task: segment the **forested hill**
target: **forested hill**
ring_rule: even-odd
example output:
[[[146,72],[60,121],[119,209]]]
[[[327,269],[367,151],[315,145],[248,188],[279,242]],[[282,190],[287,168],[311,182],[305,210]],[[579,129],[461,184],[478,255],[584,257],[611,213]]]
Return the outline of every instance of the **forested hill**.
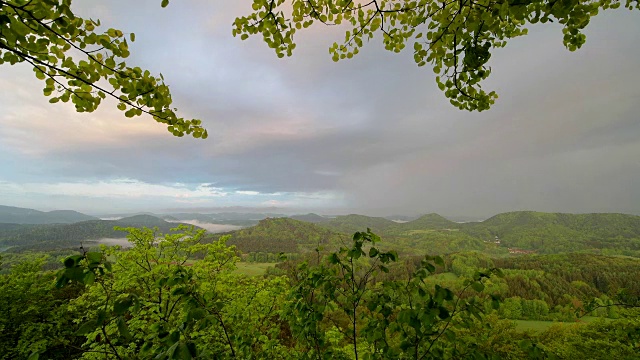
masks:
[[[327,221],[318,223],[319,226],[343,233],[351,234],[357,231],[363,231],[369,228],[374,232],[380,234],[385,234],[385,231],[399,224],[395,222],[381,217],[372,217],[354,214],[349,214],[351,215],[338,216]]]
[[[0,224],[0,248],[5,247],[10,251],[45,250],[78,247],[82,241],[97,240],[104,238],[126,238],[126,232],[114,230],[114,227],[158,227],[160,232],[166,233],[180,224],[167,222],[161,219],[148,215],[137,215],[131,217],[115,220],[92,220],[68,224],[49,224],[35,225],[13,224]]]
[[[504,246],[535,250],[544,253],[550,253],[599,249],[617,249],[628,255],[640,255],[640,216],[609,213],[581,214],[549,213],[526,211],[499,214],[482,222],[460,224],[460,230],[472,236],[488,241],[497,237]]]
[[[636,237],[640,236],[640,216],[612,213],[573,214],[563,213],[549,213],[526,211],[499,214],[481,223],[486,227],[499,232],[513,231],[524,228],[542,228],[552,226],[564,227],[568,230],[601,237]]]
[[[400,223],[394,226],[397,228],[411,230],[422,230],[431,229],[435,230],[444,229],[454,229],[459,228],[459,224],[455,222],[451,221],[440,215],[435,213],[431,213],[422,216],[415,220],[404,223]]]
[[[546,213],[529,211],[520,211],[499,214],[482,222],[456,223],[434,213],[425,215],[415,220],[404,223],[399,223],[383,218],[358,215],[339,216],[316,224],[322,227],[346,234],[370,228],[385,240],[407,251],[413,248],[417,250],[430,249],[437,252],[444,249],[449,252],[459,248],[458,244],[467,244],[461,250],[475,249],[480,250],[479,242],[496,245],[483,249],[493,252],[507,252],[509,248],[523,250],[530,250],[540,253],[555,253],[579,251],[592,251],[601,253],[640,256],[640,216],[610,213],[588,214]]]
[[[309,222],[313,223],[317,223],[329,221],[330,219],[326,217],[313,213],[308,213],[310,214],[298,215],[294,215],[290,216],[290,218],[296,220]]]
[[[318,246],[324,246],[338,242],[342,238],[346,239],[348,237],[343,235],[309,222],[305,222],[289,218],[269,218],[260,221],[257,225],[252,227],[221,234],[212,235],[211,238],[216,239],[223,235],[230,235],[231,237],[227,242],[228,245],[234,245],[243,252],[294,253],[314,250]]]
[[[90,220],[97,220],[98,218],[70,210],[58,210],[45,212],[32,209],[0,205],[0,223],[25,224],[66,224]]]
[[[417,230],[431,230],[454,229],[459,228],[459,224],[449,220],[439,214],[431,213],[422,216],[414,220],[402,223],[379,217],[372,217],[354,214],[342,216],[338,216],[318,223],[320,226],[344,233],[352,233],[358,231],[363,231],[370,227],[372,231],[381,235],[394,234],[404,231]],[[300,217],[300,220],[306,221]]]

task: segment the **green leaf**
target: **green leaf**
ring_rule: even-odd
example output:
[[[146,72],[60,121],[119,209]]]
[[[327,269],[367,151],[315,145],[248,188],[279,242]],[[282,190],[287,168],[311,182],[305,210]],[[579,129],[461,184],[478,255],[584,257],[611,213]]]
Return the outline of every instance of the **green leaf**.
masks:
[[[84,270],[80,267],[73,267],[71,268],[67,268],[64,273],[65,276],[71,280],[82,282],[84,279],[85,273],[84,275]]]
[[[167,357],[170,359],[178,359],[177,349],[180,343],[179,342],[175,342],[167,351]]]
[[[76,266],[83,257],[82,255],[74,255],[65,259],[64,264],[65,267],[67,268],[71,268]]]
[[[55,286],[57,288],[61,288],[65,286],[69,281],[69,278],[63,275],[64,273],[63,271],[63,274],[59,276],[58,277]]]
[[[448,310],[444,307],[439,307],[439,317],[444,320],[444,319],[448,319],[450,316],[450,314]]]
[[[85,275],[83,280],[84,284],[89,285],[93,284],[95,280],[95,275],[93,271],[88,271]]]
[[[369,253],[369,257],[373,258],[373,257],[377,256],[379,252],[377,248],[373,247],[371,249],[370,247]]]
[[[444,266],[444,261],[442,257],[438,256],[437,256],[433,258],[435,264],[440,266]]]
[[[485,287],[483,283],[478,281],[472,283],[471,287],[476,291],[478,292],[482,292],[483,291]]]
[[[100,252],[87,252],[85,256],[90,263],[99,263],[102,261],[103,257],[102,253]]]
[[[36,75],[36,78],[40,80],[44,80],[46,77],[46,76],[40,69],[36,69],[35,71]]]
[[[117,320],[117,324],[118,332],[121,334],[119,335],[123,337],[126,339],[130,339],[131,337],[130,333],[122,316],[119,316]]]
[[[89,333],[93,331],[97,328],[98,324],[99,323],[95,320],[89,320],[80,326],[80,327],[75,333],[75,335],[81,336]]]
[[[116,300],[114,303],[113,308],[114,313],[115,313],[119,315],[126,313],[133,303],[133,299],[129,296],[125,298]]]
[[[191,351],[188,346],[187,344],[181,343],[180,344],[177,351],[177,358],[183,360],[191,360],[193,357]]]

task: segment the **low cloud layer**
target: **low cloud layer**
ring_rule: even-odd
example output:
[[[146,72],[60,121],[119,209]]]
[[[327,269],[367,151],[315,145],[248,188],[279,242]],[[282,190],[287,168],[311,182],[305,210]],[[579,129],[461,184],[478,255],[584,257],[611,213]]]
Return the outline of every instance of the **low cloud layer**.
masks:
[[[226,206],[269,206],[329,212],[357,212],[373,214],[440,212],[449,215],[487,216],[497,212],[524,209],[577,212],[606,211],[640,213],[640,191],[632,182],[640,177],[640,104],[637,99],[639,49],[640,25],[635,12],[608,11],[591,20],[584,48],[573,53],[563,48],[561,29],[555,25],[533,26],[529,36],[513,40],[505,49],[496,50],[491,60],[493,73],[486,86],[501,94],[495,107],[484,113],[467,113],[452,108],[437,88],[429,69],[415,67],[411,53],[391,54],[375,40],[353,59],[334,64],[327,53],[328,45],[342,37],[335,29],[316,28],[299,36],[295,56],[280,60],[257,38],[243,42],[230,36],[232,20],[251,6],[246,1],[215,4],[199,1],[173,3],[165,10],[153,2],[136,3],[87,1],[77,5],[83,14],[137,35],[129,62],[163,74],[170,85],[176,105],[183,115],[201,118],[211,137],[205,141],[173,137],[149,118],[127,119],[109,104],[92,114],[76,114],[72,106],[48,103],[40,94],[42,85],[26,66],[0,67],[0,169],[0,203],[44,209],[72,208],[102,212]]]

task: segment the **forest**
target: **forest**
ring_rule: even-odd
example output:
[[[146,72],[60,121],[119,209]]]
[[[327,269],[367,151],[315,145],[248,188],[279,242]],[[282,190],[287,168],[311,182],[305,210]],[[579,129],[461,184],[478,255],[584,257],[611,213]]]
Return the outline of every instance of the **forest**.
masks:
[[[640,343],[640,259],[630,256],[601,254],[601,245],[590,243],[596,251],[582,251],[582,240],[576,239],[576,251],[517,255],[495,250],[502,245],[469,235],[481,225],[449,223],[430,215],[411,224],[381,222],[382,238],[370,230],[347,235],[350,226],[358,226],[364,217],[349,216],[315,224],[287,218],[268,218],[255,226],[225,234],[207,234],[204,230],[182,225],[164,235],[159,229],[126,227],[131,248],[103,246],[83,249],[59,249],[48,253],[29,251],[3,252],[0,273],[0,355],[0,359],[194,359],[231,358],[325,359],[603,359],[607,358],[636,359]],[[624,239],[635,235],[633,221],[617,215],[588,216],[569,221],[566,216],[550,216],[565,221],[559,225],[591,237],[593,233]],[[502,215],[485,221],[487,236],[507,236],[510,230],[539,228],[523,219],[540,219],[544,227],[549,214]],[[248,275],[237,269],[250,262],[271,262],[271,266],[261,275]],[[603,228],[591,228],[587,222],[603,218],[618,219],[619,223]],[[615,233],[613,226],[620,226],[620,234]]]

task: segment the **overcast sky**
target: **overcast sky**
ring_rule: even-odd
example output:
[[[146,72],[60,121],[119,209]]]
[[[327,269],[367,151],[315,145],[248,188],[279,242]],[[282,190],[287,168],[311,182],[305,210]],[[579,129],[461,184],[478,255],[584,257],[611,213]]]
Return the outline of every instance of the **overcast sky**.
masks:
[[[250,1],[174,1],[164,10],[158,1],[82,1],[73,3],[82,16],[101,19],[104,28],[114,27],[137,35],[127,62],[163,74],[172,91],[174,103],[184,117],[201,118],[210,135],[208,139],[176,138],[147,116],[128,120],[109,101],[93,114],[78,114],[70,104],[50,104],[42,94],[42,84],[27,65],[0,65],[0,204],[41,209],[73,209],[90,213],[208,209],[231,206],[272,207],[291,212],[349,213],[354,212],[375,215],[437,213],[450,216],[489,216],[503,211],[528,210],[572,212],[619,212],[640,214],[640,47],[640,13],[621,10],[601,13],[588,25],[586,45],[574,54],[563,47],[561,29],[553,24],[530,28],[530,34],[493,53],[490,64],[494,72],[484,87],[496,90],[501,97],[489,112],[471,113],[453,108],[436,86],[430,68],[416,68],[411,51],[395,54],[385,51],[378,40],[368,44],[355,59],[333,63],[328,52],[329,45],[345,36],[335,29],[318,27],[296,35],[298,45],[292,58],[280,59],[257,37],[243,42],[231,36],[233,19],[250,11]]]

